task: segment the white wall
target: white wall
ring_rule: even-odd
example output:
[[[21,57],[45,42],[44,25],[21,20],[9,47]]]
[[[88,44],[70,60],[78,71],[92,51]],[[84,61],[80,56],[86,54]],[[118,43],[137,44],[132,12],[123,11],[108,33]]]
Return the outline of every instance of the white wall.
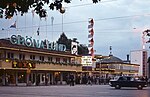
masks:
[[[143,75],[143,53],[142,52],[144,51],[140,50],[136,50],[138,51],[131,51],[131,52],[130,56],[131,55],[130,59],[131,57],[130,61],[131,59],[131,64],[139,64],[140,65],[139,70],[139,71],[138,75],[141,76]]]

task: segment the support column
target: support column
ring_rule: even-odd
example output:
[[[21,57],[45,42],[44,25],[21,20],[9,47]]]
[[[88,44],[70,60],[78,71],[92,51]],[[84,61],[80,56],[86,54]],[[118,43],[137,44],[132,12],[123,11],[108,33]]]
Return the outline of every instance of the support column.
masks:
[[[44,83],[45,81],[45,85],[48,85],[49,78],[49,74],[47,73],[45,73],[45,79]]]
[[[33,74],[33,77],[34,81],[33,85],[36,85],[36,78],[37,76],[35,71]]]
[[[27,72],[26,79],[27,77],[26,84],[28,87],[29,83],[29,74]]]
[[[52,85],[54,84],[54,71],[53,73],[52,71],[50,80]]]
[[[48,73],[48,83],[50,86],[51,75],[52,74]]]
[[[41,73],[39,74],[40,76],[39,84],[41,84],[42,78],[42,74]]]
[[[63,72],[61,72],[60,75],[60,84],[62,84],[63,80]]]
[[[15,83],[17,87],[18,83],[18,72],[15,72],[15,81],[17,83]]]

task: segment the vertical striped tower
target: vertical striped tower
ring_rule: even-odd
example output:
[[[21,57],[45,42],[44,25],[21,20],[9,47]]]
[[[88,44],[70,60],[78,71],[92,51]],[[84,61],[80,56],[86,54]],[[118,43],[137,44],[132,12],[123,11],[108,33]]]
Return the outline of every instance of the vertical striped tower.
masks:
[[[88,28],[88,33],[89,31],[88,36],[88,41],[89,39],[88,47],[89,53],[92,57],[93,59],[94,57],[94,47],[93,49],[94,43],[94,39],[93,38],[94,34],[93,25],[94,27],[94,22],[93,18],[89,18],[89,19],[88,23],[89,21]]]

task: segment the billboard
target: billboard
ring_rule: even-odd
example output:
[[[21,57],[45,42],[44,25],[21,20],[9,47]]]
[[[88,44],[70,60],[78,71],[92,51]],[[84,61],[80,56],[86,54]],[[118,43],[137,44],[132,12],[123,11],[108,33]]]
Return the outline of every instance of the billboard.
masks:
[[[82,66],[92,66],[92,56],[82,56],[81,61]]]
[[[73,54],[77,55],[78,53],[78,49],[77,42],[72,42],[71,45],[71,54]]]

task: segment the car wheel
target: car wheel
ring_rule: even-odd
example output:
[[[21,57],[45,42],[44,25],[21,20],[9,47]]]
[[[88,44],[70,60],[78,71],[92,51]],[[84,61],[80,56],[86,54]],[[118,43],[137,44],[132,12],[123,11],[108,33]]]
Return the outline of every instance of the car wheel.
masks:
[[[143,89],[142,85],[138,85],[137,88],[141,90],[142,89]]]
[[[116,85],[115,88],[116,89],[120,89],[122,87],[120,85]]]

